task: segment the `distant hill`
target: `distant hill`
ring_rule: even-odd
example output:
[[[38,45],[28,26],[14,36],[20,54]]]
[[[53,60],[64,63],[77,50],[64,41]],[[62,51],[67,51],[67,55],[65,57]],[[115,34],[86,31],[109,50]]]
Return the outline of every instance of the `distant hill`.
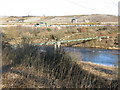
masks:
[[[95,14],[91,14],[93,15],[79,15],[65,16],[57,16],[51,19],[53,23],[54,22],[70,22],[74,17],[76,19],[78,23],[83,22],[117,22],[118,21],[118,17],[117,16],[109,15]]]
[[[61,16],[20,16],[22,17],[18,16],[14,16],[4,17],[0,17],[0,22],[7,24],[8,23],[16,23],[20,22],[25,23],[36,23],[42,21],[54,24],[61,23],[71,23],[72,19],[76,20],[76,23],[87,22],[118,22],[118,17],[113,15],[101,14],[94,14],[90,15],[75,15]]]

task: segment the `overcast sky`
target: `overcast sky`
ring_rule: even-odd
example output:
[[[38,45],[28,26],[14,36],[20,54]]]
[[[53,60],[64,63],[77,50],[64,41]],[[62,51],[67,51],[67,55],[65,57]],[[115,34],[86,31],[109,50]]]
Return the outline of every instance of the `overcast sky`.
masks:
[[[120,0],[0,0],[0,16],[17,16],[32,15],[43,16],[43,15],[47,16],[51,16],[68,15],[73,15],[90,14],[107,14],[118,15],[118,1],[120,1]]]

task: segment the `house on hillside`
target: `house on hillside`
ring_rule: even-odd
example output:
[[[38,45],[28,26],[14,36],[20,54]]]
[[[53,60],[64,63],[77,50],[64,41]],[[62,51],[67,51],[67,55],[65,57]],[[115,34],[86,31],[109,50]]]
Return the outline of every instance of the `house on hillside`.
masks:
[[[75,18],[74,17],[71,21],[71,23],[77,23],[77,19]]]
[[[45,27],[48,27],[49,26],[48,23],[44,22],[39,22],[41,23],[37,23],[33,26]]]
[[[87,19],[84,20],[85,23],[89,23],[90,21]]]
[[[24,22],[24,19],[17,19],[14,21],[19,22]]]

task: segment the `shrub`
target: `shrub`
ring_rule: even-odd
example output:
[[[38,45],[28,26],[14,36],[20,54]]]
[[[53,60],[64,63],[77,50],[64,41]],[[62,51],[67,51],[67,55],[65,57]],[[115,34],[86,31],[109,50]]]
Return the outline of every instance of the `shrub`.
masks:
[[[52,31],[52,29],[51,28],[47,28],[47,31]]]

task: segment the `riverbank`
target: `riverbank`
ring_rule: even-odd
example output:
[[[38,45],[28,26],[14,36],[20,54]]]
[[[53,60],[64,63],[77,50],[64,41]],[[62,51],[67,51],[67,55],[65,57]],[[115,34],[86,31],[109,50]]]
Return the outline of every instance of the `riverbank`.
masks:
[[[108,48],[99,46],[87,47],[79,45],[75,45],[71,46],[67,45],[69,46],[65,45],[60,45],[63,47],[74,47],[87,48],[97,48],[95,49],[99,48],[97,49],[102,49],[115,50],[120,50],[120,48],[116,47],[106,47]]]
[[[24,65],[20,65],[16,67],[9,67],[9,72],[7,71],[7,72],[2,74],[3,78],[2,76],[3,84],[2,83],[1,88],[29,88],[27,87],[32,88],[48,88],[52,87],[57,88],[61,88],[61,87],[66,85],[67,81],[63,80],[63,81],[59,79],[57,79],[53,76],[51,76],[49,72],[43,71],[45,72],[41,71],[35,71],[37,70],[33,67],[25,67]],[[86,71],[91,78],[91,75],[94,75],[100,78],[103,78],[109,81],[109,80],[112,81],[113,79],[113,81],[117,79],[118,77],[117,71],[118,72],[116,67],[107,66],[99,65],[93,63],[81,61],[77,62],[77,63],[83,72]],[[85,82],[91,82],[86,80]],[[83,77],[81,78],[83,78],[87,77],[85,76]],[[82,76],[81,74],[83,73],[79,74]],[[76,80],[75,84],[77,82]],[[7,69],[8,69],[8,67],[6,68]],[[92,79],[93,81],[93,78]]]
[[[88,72],[101,77],[104,78],[112,80],[116,79],[118,76],[118,68],[113,66],[108,66],[97,64],[90,62],[81,61],[77,61],[77,64],[81,66],[83,70],[89,71]]]
[[[82,47],[100,48],[109,49],[120,49],[118,45],[119,45],[118,38],[119,33],[118,32],[118,27],[116,26],[103,26],[99,27],[95,26],[97,27],[63,27],[59,29],[56,27],[52,28],[48,27],[44,28],[40,27],[36,28],[24,27],[9,27],[3,28],[3,32],[2,34],[4,41],[9,41],[7,42],[13,45],[17,44],[21,44],[24,40],[25,41],[29,43],[33,43],[31,44],[38,43],[53,42],[69,40],[82,39],[98,37],[105,36],[109,36],[109,38],[100,39],[84,41],[69,42],[63,43],[63,46],[67,46]]]
[[[114,47],[109,47],[105,48],[107,47],[96,46],[94,47],[84,47],[87,48],[94,48],[103,49],[116,50],[120,50],[120,48]],[[81,47],[79,45],[77,46],[72,46],[75,47]]]

